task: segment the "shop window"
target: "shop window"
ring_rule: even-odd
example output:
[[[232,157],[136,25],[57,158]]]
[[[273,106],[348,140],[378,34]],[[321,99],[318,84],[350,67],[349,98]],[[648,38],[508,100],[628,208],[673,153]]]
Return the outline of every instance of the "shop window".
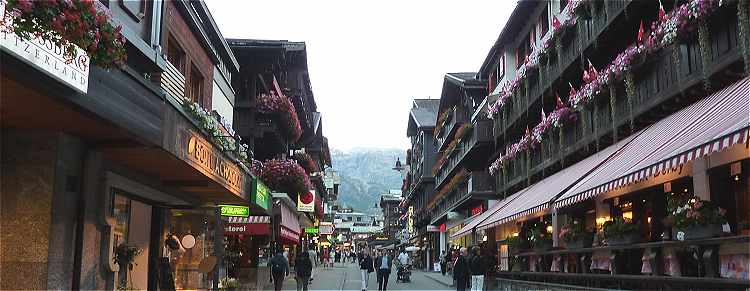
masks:
[[[203,98],[204,78],[198,69],[193,65],[190,73],[189,90],[189,99],[194,102],[204,107]]]
[[[199,272],[199,265],[205,260],[212,260],[215,250],[214,242],[215,226],[215,216],[212,211],[194,210],[171,210],[169,231],[168,237],[175,239],[181,244],[183,250],[167,250],[170,264],[174,271],[174,279],[176,290],[203,290],[212,288],[209,274]],[[227,265],[238,264],[240,257],[236,254],[245,254],[250,255],[251,252],[246,250],[231,243],[228,235],[228,239],[226,254]],[[226,270],[234,272],[235,268]],[[235,274],[226,274],[230,276]]]
[[[132,263],[132,269],[125,265],[121,265],[117,276],[118,280],[115,284],[119,287],[131,287],[135,289],[144,289],[148,287],[149,273],[149,246],[151,243],[151,225],[152,209],[150,205],[144,203],[133,199],[118,190],[112,193],[110,212],[114,219],[113,232],[113,257],[115,257],[119,247],[133,247],[139,250],[139,254],[134,257]]]

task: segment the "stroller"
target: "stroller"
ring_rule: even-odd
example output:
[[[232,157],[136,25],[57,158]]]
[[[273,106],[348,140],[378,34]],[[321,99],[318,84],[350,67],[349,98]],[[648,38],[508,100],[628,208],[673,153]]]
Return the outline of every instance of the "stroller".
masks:
[[[408,265],[400,265],[398,266],[397,277],[396,281],[405,283],[410,282],[411,270],[412,266],[410,264]]]

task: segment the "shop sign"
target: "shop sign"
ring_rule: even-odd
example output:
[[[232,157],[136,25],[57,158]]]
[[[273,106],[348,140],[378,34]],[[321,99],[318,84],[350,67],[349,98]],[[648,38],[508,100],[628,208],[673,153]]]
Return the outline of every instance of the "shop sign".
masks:
[[[198,134],[188,130],[187,134],[189,137],[185,148],[187,151],[187,159],[199,169],[204,174],[211,177],[236,195],[241,195],[243,191],[243,178],[244,174],[239,167],[229,160],[223,157],[222,153],[214,148],[211,144]]]
[[[11,17],[4,17],[0,23],[0,48],[5,51],[26,63],[81,93],[86,94],[88,88],[89,66],[89,57],[85,51],[75,46],[75,56],[71,58],[65,56],[65,48],[61,47],[46,39],[40,37],[34,36],[30,39],[25,39],[21,38],[14,33],[10,31],[11,21]],[[7,0],[0,0],[0,12],[4,16]]]
[[[321,222],[320,229],[320,233],[324,235],[334,234],[333,233],[335,228],[334,225],[329,222]]]
[[[257,177],[253,177],[253,187],[251,195],[251,201],[266,210],[268,210],[270,206],[270,202],[269,195],[270,197],[270,192],[267,186],[261,181]]]
[[[315,190],[309,190],[308,192],[298,195],[297,204],[297,210],[300,212],[314,212]]]
[[[426,228],[426,231],[429,232],[438,232],[439,230],[440,229],[436,226],[432,225],[428,225]]]
[[[407,232],[411,234],[415,232],[414,231],[413,224],[414,224],[413,217],[413,206],[409,206],[407,213]]]
[[[446,225],[447,224],[443,223],[439,225],[439,232],[445,232],[446,230]]]
[[[471,215],[474,216],[482,213],[484,210],[483,204],[480,204],[472,208],[471,209]]]
[[[220,209],[220,212],[221,216],[227,216],[244,217],[248,217],[250,213],[249,208],[248,206],[234,205],[219,205]]]
[[[315,234],[319,233],[319,229],[314,227],[312,228],[305,228],[304,231],[306,234]]]
[[[269,224],[248,224],[234,223],[230,223],[224,226],[224,235],[267,235],[270,233],[270,229]]]

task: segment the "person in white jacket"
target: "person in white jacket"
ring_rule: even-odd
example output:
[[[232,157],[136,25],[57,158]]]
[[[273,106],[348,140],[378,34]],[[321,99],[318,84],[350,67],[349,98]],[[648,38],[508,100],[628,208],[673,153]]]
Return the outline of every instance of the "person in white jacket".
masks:
[[[309,250],[308,251],[309,257],[312,264],[312,270],[310,279],[311,281],[314,277],[315,273],[315,267],[316,269],[319,263],[317,253],[315,250],[311,249]]]

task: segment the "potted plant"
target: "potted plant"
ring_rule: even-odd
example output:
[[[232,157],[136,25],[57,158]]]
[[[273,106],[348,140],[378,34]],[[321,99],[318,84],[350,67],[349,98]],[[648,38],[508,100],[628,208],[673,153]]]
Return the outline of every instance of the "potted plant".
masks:
[[[521,241],[520,237],[516,236],[508,236],[505,241],[508,247],[508,250],[509,254],[515,254],[519,253],[521,246]]]
[[[530,230],[528,234],[528,238],[533,248],[537,251],[546,251],[552,247],[552,238],[551,234],[545,229],[545,225],[542,223],[536,223]]]
[[[114,262],[120,266],[121,270],[124,268],[126,272],[126,276],[127,280],[125,284],[117,288],[120,290],[134,290],[138,289],[133,286],[132,277],[130,274],[136,264],[134,262],[135,257],[136,257],[142,253],[142,249],[132,245],[125,244],[121,244],[116,247],[115,251]]]
[[[607,244],[612,246],[632,244],[640,241],[639,227],[633,221],[618,217],[611,221],[606,222],[604,225],[604,234]]]
[[[571,249],[575,249],[587,247],[591,247],[593,239],[593,233],[586,230],[584,227],[583,223],[576,219],[573,219],[564,225],[560,230],[559,236],[565,243],[567,248]]]
[[[673,226],[676,231],[678,240],[687,240],[708,238],[720,235],[722,231],[722,225],[728,222],[725,217],[726,210],[709,201],[704,201],[694,198],[689,200],[684,204],[676,208],[672,214]]]

